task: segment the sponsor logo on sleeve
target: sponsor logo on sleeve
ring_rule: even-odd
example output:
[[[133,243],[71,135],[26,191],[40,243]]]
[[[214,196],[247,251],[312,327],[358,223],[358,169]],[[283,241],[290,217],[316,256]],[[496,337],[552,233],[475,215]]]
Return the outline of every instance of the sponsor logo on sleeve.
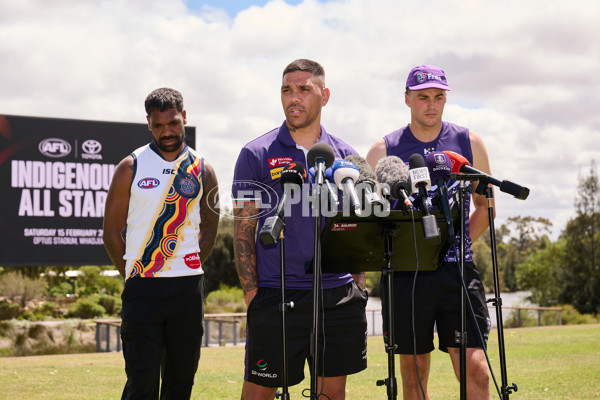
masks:
[[[268,159],[268,162],[269,168],[273,168],[277,167],[284,166],[292,162],[294,160],[290,157],[278,157],[274,158]]]
[[[274,168],[270,170],[271,178],[273,180],[279,178],[280,178],[282,172],[284,168],[285,167],[281,167],[277,168]]]

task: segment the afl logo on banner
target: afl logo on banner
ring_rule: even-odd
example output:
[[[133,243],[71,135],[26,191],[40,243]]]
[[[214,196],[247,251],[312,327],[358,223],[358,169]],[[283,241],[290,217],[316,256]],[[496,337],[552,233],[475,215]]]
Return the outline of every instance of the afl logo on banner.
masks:
[[[197,178],[193,175],[189,173],[185,172],[178,172],[174,180],[173,185],[178,194],[183,197],[188,198],[195,198],[199,194],[200,188],[200,184]]]
[[[48,138],[41,141],[38,146],[39,151],[44,155],[49,157],[56,158],[61,158],[66,156],[71,153],[71,147],[70,143],[63,139],[57,138]]]
[[[158,187],[160,183],[158,179],[154,178],[144,178],[139,181],[138,180],[137,186],[142,189],[150,189]]]

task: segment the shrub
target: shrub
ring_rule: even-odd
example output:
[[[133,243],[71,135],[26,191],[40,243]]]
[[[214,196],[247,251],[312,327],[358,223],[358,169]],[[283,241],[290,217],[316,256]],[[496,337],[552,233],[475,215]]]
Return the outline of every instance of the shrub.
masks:
[[[26,303],[31,300],[41,297],[44,293],[46,289],[46,281],[39,279],[32,279],[15,272],[10,272],[0,276],[0,292],[9,299],[14,302],[18,299],[20,300],[21,307],[25,307]]]
[[[8,337],[13,336],[14,332],[14,326],[12,323],[5,321],[0,321],[0,337]]]
[[[50,288],[49,292],[50,296],[66,296],[67,294],[71,294],[73,293],[73,289],[72,285],[68,282],[62,282]]]
[[[48,330],[45,325],[39,324],[35,324],[30,326],[27,332],[27,335],[29,338],[38,339],[44,336],[44,335],[48,336],[52,336],[51,330]]]
[[[508,316],[504,321],[504,327],[510,328],[523,327],[530,327],[538,325],[537,319],[537,315],[533,315],[533,311],[527,310],[512,310]]]
[[[100,276],[98,282],[98,286],[101,292],[111,296],[120,295],[123,289],[124,284],[122,278],[118,277],[104,276]]]
[[[91,266],[82,266],[79,270],[82,274],[77,279],[77,294],[80,296],[90,295],[96,293],[100,291],[99,285],[101,269],[97,266]]]
[[[52,302],[46,301],[30,310],[27,314],[26,319],[33,320],[43,320],[49,318],[61,318],[64,316],[59,306]]]
[[[5,302],[0,302],[0,321],[3,320],[9,320],[15,318],[17,318],[21,313],[21,307],[17,304]]]
[[[85,298],[76,301],[70,308],[68,316],[78,318],[87,319],[99,317],[103,316],[106,312],[104,308],[99,304],[91,299]]]
[[[577,311],[572,305],[563,305],[561,315],[563,325],[574,324],[589,324],[598,323],[598,320],[589,314],[582,314]]]
[[[120,297],[114,296],[105,295],[101,295],[93,298],[93,300],[103,307],[108,315],[120,315],[122,304]]]
[[[206,300],[205,313],[238,313],[247,311],[246,310],[242,288],[222,286],[219,289],[208,294]]]
[[[369,271],[371,272],[366,272],[366,287],[369,292],[369,296],[376,297],[380,297],[380,286],[381,272]]]

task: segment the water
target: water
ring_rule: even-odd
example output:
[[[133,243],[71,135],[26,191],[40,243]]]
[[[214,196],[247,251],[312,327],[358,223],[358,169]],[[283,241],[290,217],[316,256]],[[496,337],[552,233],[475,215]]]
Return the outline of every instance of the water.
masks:
[[[368,301],[366,308],[367,312],[368,334],[372,336],[382,335],[381,299],[378,297],[371,296]],[[521,292],[503,293],[500,294],[503,307],[518,306],[530,306],[533,305],[524,299],[531,294],[527,291],[519,291]],[[488,308],[492,325],[492,329],[496,327],[496,314],[495,307]],[[503,310],[503,322],[512,310]],[[489,299],[494,297],[494,293],[488,293],[485,298]],[[491,302],[487,304],[491,307]]]

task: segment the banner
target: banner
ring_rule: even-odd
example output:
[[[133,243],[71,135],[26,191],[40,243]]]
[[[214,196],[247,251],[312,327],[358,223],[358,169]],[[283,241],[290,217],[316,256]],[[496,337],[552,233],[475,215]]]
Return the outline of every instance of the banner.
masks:
[[[81,265],[106,265],[112,263],[105,250],[102,239],[102,228],[105,202],[112,175],[117,164],[134,150],[150,142],[152,135],[146,124],[124,123],[0,115],[0,266]],[[186,127],[186,143],[195,149],[195,127]]]

